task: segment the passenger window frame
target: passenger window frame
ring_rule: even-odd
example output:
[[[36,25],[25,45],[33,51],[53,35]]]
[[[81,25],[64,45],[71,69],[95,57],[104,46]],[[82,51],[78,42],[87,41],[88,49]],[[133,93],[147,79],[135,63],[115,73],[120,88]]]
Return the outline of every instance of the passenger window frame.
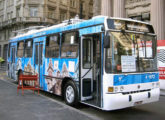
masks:
[[[60,34],[54,34],[46,36],[45,50],[45,58],[59,58],[60,56]],[[55,44],[51,46],[50,44],[51,40],[51,39],[49,38],[54,36],[55,37],[56,35],[57,39],[55,42],[57,42]],[[57,47],[58,51],[57,53],[59,54],[57,56],[53,56],[53,53],[53,52],[51,52],[52,54],[48,53],[52,50],[51,49],[53,50],[51,51],[54,51],[53,47],[54,49],[55,47],[55,52]],[[48,50],[49,48],[50,50]]]
[[[79,51],[78,53],[79,49],[79,32],[77,31],[72,31],[68,32],[62,33],[61,50],[61,58],[65,58],[70,59],[68,58],[73,58],[73,59],[78,57]],[[68,48],[68,51],[65,50]],[[70,38],[67,37],[70,36]],[[71,34],[73,35],[68,35]],[[70,41],[65,41],[68,40]],[[69,55],[70,53],[70,57]],[[72,37],[73,36],[75,37]]]
[[[82,65],[83,69],[90,69],[92,66],[92,56],[91,51],[92,51],[92,47],[90,47],[89,46],[91,46],[92,42],[90,38],[87,38],[83,39],[83,40],[82,44],[83,42],[82,48],[83,46],[82,52],[83,60],[82,61]],[[84,57],[85,59],[84,54],[85,54],[84,50],[88,50],[86,49],[88,48],[84,49],[85,48],[84,45],[86,44],[84,44],[87,40],[86,46],[87,44],[89,48],[90,50],[88,53],[86,51],[87,54],[90,53],[90,56],[89,67],[86,67],[85,64]],[[90,42],[90,45],[89,44],[88,42]]]
[[[17,41],[17,57],[22,58],[24,57],[24,53],[25,49],[24,50],[25,44],[25,42],[23,41],[19,41],[18,43]],[[21,55],[23,56],[18,56],[18,52],[21,50],[23,50],[23,53]],[[19,48],[19,44],[22,42],[23,42],[23,48],[21,49]]]
[[[25,42],[24,42],[24,56],[25,58],[32,58],[33,55],[33,39],[27,39],[27,40],[25,40]],[[31,46],[30,47],[27,47],[28,46],[28,42],[31,41]],[[30,56],[26,56],[26,52],[27,52],[27,55],[29,55],[29,53],[28,52],[29,52],[29,49],[30,49],[31,53],[30,53]],[[29,49],[26,48],[29,48]],[[26,45],[27,45],[27,46]],[[28,51],[28,52],[27,52]]]

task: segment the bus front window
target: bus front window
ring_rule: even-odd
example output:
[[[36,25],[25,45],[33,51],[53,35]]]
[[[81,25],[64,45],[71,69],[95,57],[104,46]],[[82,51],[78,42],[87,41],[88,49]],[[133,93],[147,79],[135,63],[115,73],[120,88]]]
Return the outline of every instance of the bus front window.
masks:
[[[111,40],[111,45],[109,49],[106,49],[106,53],[105,68],[106,72],[110,73],[110,72],[114,73],[118,73],[125,72],[125,73],[130,72],[149,72],[157,70],[156,53],[156,41],[154,36],[151,36],[142,34],[128,33],[114,32],[110,32]]]

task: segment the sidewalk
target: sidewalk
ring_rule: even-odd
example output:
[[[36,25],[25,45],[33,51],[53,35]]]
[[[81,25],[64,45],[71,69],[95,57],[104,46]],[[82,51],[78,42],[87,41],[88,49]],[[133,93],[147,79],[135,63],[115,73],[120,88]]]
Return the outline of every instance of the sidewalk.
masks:
[[[8,81],[2,80],[1,78],[0,83],[0,120],[93,120],[98,119],[93,116],[89,115],[78,110],[68,106],[64,104],[47,97],[40,95],[36,94],[38,93],[33,94],[33,91],[28,90],[24,91],[26,93],[23,95],[21,94],[21,90],[17,96],[17,86],[14,84]]]
[[[163,96],[165,96],[165,90],[161,89],[160,91],[160,95]]]

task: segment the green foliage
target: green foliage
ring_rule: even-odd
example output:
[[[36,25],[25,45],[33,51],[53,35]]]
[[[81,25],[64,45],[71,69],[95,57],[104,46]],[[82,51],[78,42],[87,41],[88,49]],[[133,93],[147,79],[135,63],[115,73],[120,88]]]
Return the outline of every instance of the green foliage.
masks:
[[[1,56],[0,59],[0,63],[4,62],[5,61]]]

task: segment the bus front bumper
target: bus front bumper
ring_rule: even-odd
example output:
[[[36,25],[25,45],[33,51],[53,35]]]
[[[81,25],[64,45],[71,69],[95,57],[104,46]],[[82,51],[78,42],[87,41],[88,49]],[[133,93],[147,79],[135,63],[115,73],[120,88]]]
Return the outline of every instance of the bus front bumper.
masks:
[[[125,108],[135,106],[142,104],[144,104],[158,101],[159,100],[160,90],[159,88],[154,88],[156,89],[152,89],[149,91],[142,92],[130,94],[125,94],[125,95],[121,93],[113,94],[104,94],[103,99],[103,107],[102,109],[107,111],[112,110]]]

